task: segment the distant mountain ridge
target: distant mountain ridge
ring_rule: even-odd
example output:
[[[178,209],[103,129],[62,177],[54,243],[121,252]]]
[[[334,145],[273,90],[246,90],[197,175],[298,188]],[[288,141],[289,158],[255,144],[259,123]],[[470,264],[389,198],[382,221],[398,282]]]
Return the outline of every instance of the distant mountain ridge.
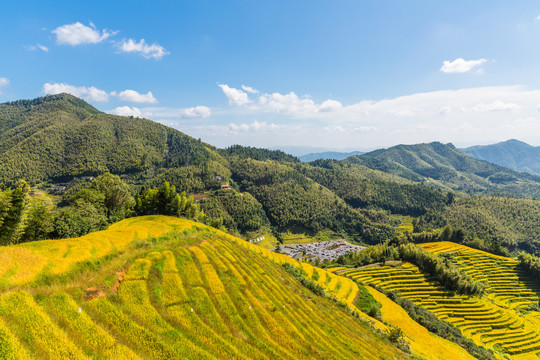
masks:
[[[511,139],[506,141],[490,145],[481,145],[460,149],[473,157],[516,170],[522,171],[537,175],[540,175],[540,147],[536,147],[515,139]]]
[[[365,153],[360,151],[344,152],[329,151],[327,152],[309,153],[309,154],[298,156],[301,162],[306,162],[318,160],[320,159],[325,160],[342,160],[348,157],[356,155],[361,155]]]
[[[399,145],[386,149],[377,150],[358,156],[353,156],[344,160],[345,163],[358,164],[405,178],[412,181],[428,183],[432,186],[447,190],[461,191],[468,193],[485,193],[520,197],[521,196],[536,197],[540,196],[540,176],[524,173],[472,157],[451,144],[443,144],[439,142],[411,145]]]

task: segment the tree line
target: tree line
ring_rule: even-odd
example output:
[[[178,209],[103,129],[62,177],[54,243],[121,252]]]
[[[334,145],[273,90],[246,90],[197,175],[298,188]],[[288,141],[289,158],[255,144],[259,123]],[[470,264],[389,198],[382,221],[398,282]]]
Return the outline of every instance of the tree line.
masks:
[[[45,239],[65,238],[78,237],[94,231],[103,230],[113,223],[132,216],[155,214],[178,216],[199,220],[205,220],[204,212],[200,211],[192,196],[187,196],[185,192],[178,194],[174,186],[170,186],[166,181],[160,187],[147,189],[143,187],[137,195],[133,196],[130,187],[116,175],[106,173],[89,182],[85,182],[75,186],[63,196],[60,206],[55,206],[41,197],[33,198],[30,194],[31,188],[26,181],[20,180],[15,188],[9,188],[0,192],[0,245],[6,245]]]

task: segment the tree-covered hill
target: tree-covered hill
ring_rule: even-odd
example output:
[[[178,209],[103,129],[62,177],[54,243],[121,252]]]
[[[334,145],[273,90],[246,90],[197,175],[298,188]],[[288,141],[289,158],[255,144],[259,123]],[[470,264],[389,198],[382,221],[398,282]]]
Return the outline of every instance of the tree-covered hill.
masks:
[[[462,149],[464,152],[476,158],[513,169],[528,172],[536,175],[540,175],[540,147],[535,147],[521,141],[513,139],[495,144],[482,146],[473,146],[468,148]]]
[[[145,119],[110,115],[99,111],[82,100],[67,94],[0,104],[0,183],[4,185],[0,190],[17,187],[18,180],[24,178],[32,185],[47,181],[54,184],[60,182],[67,186],[60,206],[73,206],[83,199],[88,203],[97,202],[87,197],[94,194],[76,178],[87,175],[97,176],[104,173],[118,174],[131,190],[133,198],[144,197],[150,189],[159,188],[167,182],[180,193],[186,192],[186,198],[195,193],[206,193],[200,200],[200,209],[207,213],[206,221],[217,226],[225,225],[229,229],[244,234],[261,231],[278,233],[292,231],[312,233],[327,229],[359,241],[374,242],[383,240],[393,234],[387,214],[373,210],[354,209],[331,190],[300,172],[301,164],[298,159],[282,152],[237,145],[218,150],[178,131]],[[16,226],[25,229],[29,210],[23,207]],[[67,212],[57,209],[47,216],[55,223],[63,224],[61,215]],[[138,210],[131,205],[119,217],[137,214]],[[230,185],[231,189],[221,190],[222,185]],[[26,241],[24,236],[18,236],[19,241]],[[85,233],[78,226],[77,234]],[[79,213],[85,213],[79,205]],[[96,226],[86,228],[92,231]]]
[[[489,242],[496,241],[511,250],[521,250],[540,255],[540,229],[538,225],[540,221],[540,201],[536,200],[507,198],[503,197],[475,196],[457,199],[449,206],[442,209],[433,210],[429,211],[415,222],[415,227],[417,231],[435,228],[440,228],[447,225],[464,230]]]
[[[236,157],[230,159],[233,178],[242,190],[251,193],[262,205],[271,223],[278,229],[282,231],[293,229],[298,231],[315,232],[325,229],[330,229],[371,243],[380,241],[391,235],[392,231],[388,225],[390,220],[386,214],[374,211],[352,209],[344,200],[327,188],[299,172],[301,165],[292,166],[270,160],[264,161]]]
[[[350,157],[343,162],[347,163],[358,164],[399,176],[417,182],[425,182],[432,186],[468,193],[485,193],[523,197],[532,197],[540,195],[540,177],[534,175],[523,173],[484,161],[476,159],[456,148],[451,144],[444,144],[437,142],[427,144],[407,145],[400,145],[387,149],[377,150],[363,155]]]
[[[370,169],[362,165],[345,163],[332,160],[317,160],[302,167],[302,172],[307,176],[328,188],[343,199],[354,208],[367,208],[388,210],[393,213],[417,216],[425,213],[428,209],[441,206],[446,202],[446,195],[430,187],[379,171]]]
[[[106,172],[111,172],[120,174],[144,171],[153,166],[162,167],[172,167],[206,163],[210,157],[209,146],[180,132],[151,121],[143,119],[110,115],[100,112],[83,101],[67,94],[59,94],[36,99],[0,104],[0,182],[12,184],[22,177],[31,182],[36,182],[46,179],[60,179],[83,175],[96,175]]]

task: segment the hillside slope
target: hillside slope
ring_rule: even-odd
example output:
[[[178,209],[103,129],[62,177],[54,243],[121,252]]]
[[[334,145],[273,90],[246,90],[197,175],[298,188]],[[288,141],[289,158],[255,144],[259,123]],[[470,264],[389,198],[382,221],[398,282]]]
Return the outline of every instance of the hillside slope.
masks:
[[[540,175],[540,147],[534,147],[524,142],[513,139],[495,144],[482,146],[473,146],[461,150],[478,159],[483,160],[509,168],[516,170],[528,172],[536,175]]]
[[[396,359],[409,357],[374,332],[371,327],[331,300],[313,294],[273,261],[241,246],[249,243],[191,221],[161,216],[150,216],[125,220],[104,231],[71,240],[45,241],[0,248],[4,266],[1,270],[3,293],[0,297],[0,353],[4,358],[77,359],[163,359],[182,358],[205,359],[231,358],[240,359],[346,359],[351,358],[374,359]],[[348,296],[354,290],[349,286]]]
[[[36,99],[0,104],[0,182],[13,183],[21,178],[34,182],[50,178],[54,179],[85,175],[96,175],[104,172],[121,173],[141,172],[153,166],[162,167],[171,167],[206,163],[210,156],[208,146],[180,132],[151,121],[137,118],[116,116],[103,113],[76,97],[66,94],[59,94]]]
[[[395,175],[417,182],[425,182],[432,186],[444,189],[450,189],[470,193],[481,193],[504,194],[521,197],[525,196],[532,197],[540,195],[540,177],[531,174],[523,173],[477,159],[457,149],[451,144],[444,144],[437,142],[427,144],[407,145],[400,145],[387,149],[377,150],[363,155],[351,157],[342,161],[346,163],[359,164]]]

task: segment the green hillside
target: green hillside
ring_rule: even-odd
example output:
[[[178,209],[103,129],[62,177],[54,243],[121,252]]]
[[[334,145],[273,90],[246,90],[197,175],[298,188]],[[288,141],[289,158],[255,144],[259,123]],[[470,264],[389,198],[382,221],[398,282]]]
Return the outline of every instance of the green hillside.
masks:
[[[199,207],[208,213],[207,221],[217,226],[224,225],[229,229],[244,234],[255,231],[316,233],[327,228],[355,240],[376,242],[390,235],[389,218],[384,214],[354,210],[332,192],[298,172],[296,166],[300,164],[298,159],[282,152],[239,146],[218,150],[175,130],[145,119],[110,115],[99,111],[82,100],[67,94],[0,104],[0,190],[15,186],[22,177],[33,185],[45,181],[66,186],[60,206],[71,204],[82,196],[86,201],[88,195],[78,193],[92,184],[83,184],[75,178],[90,175],[95,176],[108,172],[119,175],[136,197],[143,185],[147,188],[160,187],[166,181],[175,186],[179,193],[184,191],[188,194],[202,193]],[[273,168],[278,169],[262,176],[273,178],[264,186],[252,176],[254,171],[266,171]],[[9,210],[9,203],[0,202],[0,217]],[[230,196],[220,190],[221,185],[230,184],[232,188]],[[28,211],[18,212],[17,219],[24,221]],[[247,161],[253,169],[242,168],[242,161]],[[123,216],[132,214],[128,207]],[[96,226],[85,226],[93,231]],[[244,198],[239,192],[246,193]]]
[[[521,250],[540,255],[540,229],[538,225],[540,217],[540,201],[535,200],[480,196],[458,199],[445,209],[430,210],[416,221],[416,230],[419,231],[436,228],[441,228],[449,224],[453,227],[464,230],[491,242],[496,241],[511,250]]]
[[[444,144],[437,142],[427,144],[407,145],[400,145],[387,149],[377,150],[363,155],[350,157],[343,162],[347,163],[358,164],[399,176],[417,182],[423,182],[438,188],[457,191],[471,194],[484,193],[522,197],[532,197],[540,195],[540,177],[534,175],[523,173],[477,159],[457,149],[451,144]]]
[[[301,171],[307,176],[328,188],[338,195],[354,208],[367,208],[388,210],[393,213],[418,216],[425,213],[427,209],[441,206],[446,202],[446,196],[430,187],[407,180],[397,176],[370,169],[362,165],[325,160],[318,160],[302,167]]]
[[[62,179],[85,175],[96,175],[104,172],[121,173],[131,173],[144,171],[152,167],[171,167],[206,163],[210,157],[210,150],[208,146],[180,132],[151,121],[143,119],[116,116],[102,113],[83,101],[67,94],[59,94],[36,99],[0,104],[0,164],[0,182],[12,184],[22,177],[31,182],[36,182],[47,179]]]

